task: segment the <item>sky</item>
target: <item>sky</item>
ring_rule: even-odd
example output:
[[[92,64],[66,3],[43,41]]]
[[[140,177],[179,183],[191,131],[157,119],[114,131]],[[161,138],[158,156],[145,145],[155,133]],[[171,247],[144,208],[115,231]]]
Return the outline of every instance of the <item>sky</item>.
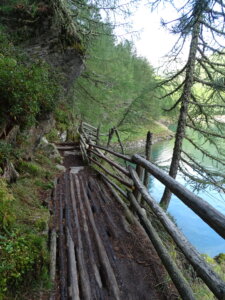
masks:
[[[138,54],[147,58],[151,64],[155,67],[159,66],[162,60],[161,58],[168,53],[171,49],[177,38],[169,33],[166,29],[163,29],[160,23],[161,17],[168,17],[170,11],[169,8],[159,11],[151,12],[151,9],[147,6],[141,5],[143,6],[139,7],[132,18],[133,28],[139,31],[139,38],[134,41],[136,49]]]
[[[132,39],[134,43],[137,53],[140,56],[146,57],[152,66],[157,69],[161,66],[162,70],[164,65],[165,66],[163,58],[172,48],[176,41],[178,37],[175,36],[169,33],[167,29],[162,28],[161,22],[161,18],[167,21],[171,20],[176,19],[176,15],[175,11],[171,6],[161,7],[152,12],[150,6],[146,4],[142,3],[137,9],[134,9],[133,14],[129,19],[129,22],[131,22],[132,26],[131,32],[136,31],[138,32],[137,37],[134,34],[132,38],[130,34],[124,35],[125,38]],[[122,28],[116,30],[116,34],[122,35]],[[187,54],[187,50],[184,50],[183,57],[184,59]]]

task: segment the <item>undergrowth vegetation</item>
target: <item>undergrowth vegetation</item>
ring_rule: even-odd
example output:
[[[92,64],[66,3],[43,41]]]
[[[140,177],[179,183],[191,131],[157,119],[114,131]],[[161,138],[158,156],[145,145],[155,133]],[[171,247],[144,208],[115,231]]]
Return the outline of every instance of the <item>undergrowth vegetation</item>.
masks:
[[[179,268],[182,272],[185,278],[193,290],[196,300],[214,300],[215,296],[198,276],[194,269],[189,263],[182,252],[177,246],[169,234],[165,230],[163,226],[153,213],[146,203],[145,207],[148,213],[150,219],[157,231],[164,245],[167,249],[170,255]],[[205,254],[202,254],[205,260],[211,267],[221,278],[223,280],[225,280],[225,255],[222,253],[213,258]],[[176,221],[168,212],[167,214],[168,216],[175,224],[177,227]],[[165,283],[171,281],[171,280],[168,274],[165,279]]]
[[[29,58],[14,47],[13,43],[5,32],[3,27],[0,27],[0,92],[1,96],[0,125],[4,122],[10,122],[10,125],[17,124],[19,125],[21,129],[32,126],[44,115],[54,111],[57,101],[59,93],[59,85],[54,74],[48,65],[41,60],[29,61]]]
[[[47,244],[48,240],[48,231],[49,213],[46,205],[52,189],[54,185],[53,179],[57,172],[54,166],[55,160],[49,159],[43,151],[38,150],[34,160],[29,162],[20,159],[16,164],[16,169],[20,172],[20,177],[15,184],[9,184],[2,178],[0,178],[0,299],[14,299],[18,295],[23,295],[23,291],[28,289],[33,290],[41,284],[47,290],[50,286],[50,282],[48,278],[48,272],[49,256]]]

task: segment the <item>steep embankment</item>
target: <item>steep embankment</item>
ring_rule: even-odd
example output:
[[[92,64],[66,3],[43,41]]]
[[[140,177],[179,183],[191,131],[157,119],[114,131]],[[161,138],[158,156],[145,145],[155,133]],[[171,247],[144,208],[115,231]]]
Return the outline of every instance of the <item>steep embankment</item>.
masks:
[[[82,49],[82,44],[79,38],[73,21],[63,1],[48,1],[48,5],[43,2],[31,5],[28,5],[22,2],[9,1],[8,5],[4,4],[0,6],[0,18],[1,22],[4,26],[1,30],[1,66],[6,68],[6,73],[1,74],[3,81],[7,80],[7,83],[1,81],[0,86],[2,96],[1,103],[4,108],[1,112],[0,129],[0,138],[10,142],[15,140],[19,131],[26,129],[26,136],[31,139],[28,144],[34,146],[53,124],[52,113],[57,105],[63,102],[73,82],[79,75],[82,69],[83,65],[81,49]]]
[[[40,145],[42,138],[54,125],[53,113],[62,106],[66,104],[66,98],[70,87],[81,71],[83,66],[82,55],[82,45],[71,17],[63,1],[58,0],[41,2],[37,1],[0,1],[0,95],[0,194],[0,299],[14,299],[18,297],[22,299],[44,299],[45,291],[49,286],[48,271],[49,256],[48,251],[48,225],[49,221],[48,202],[54,182],[54,178],[59,172],[55,166],[60,162],[60,157],[53,145],[45,143]]]

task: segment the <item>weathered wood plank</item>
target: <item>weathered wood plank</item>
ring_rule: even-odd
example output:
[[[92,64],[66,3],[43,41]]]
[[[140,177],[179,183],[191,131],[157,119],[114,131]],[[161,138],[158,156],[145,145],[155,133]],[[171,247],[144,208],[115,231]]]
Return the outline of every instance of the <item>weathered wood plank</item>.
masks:
[[[66,300],[67,298],[67,285],[66,283],[67,279],[67,275],[65,267],[66,265],[66,257],[64,245],[65,244],[64,229],[64,219],[63,215],[64,205],[62,193],[62,189],[60,189],[59,202],[59,210],[60,208],[59,215],[59,256],[60,276],[60,286],[61,298],[62,300]]]
[[[84,233],[88,247],[89,256],[91,265],[94,273],[95,279],[97,284],[95,288],[96,291],[97,287],[98,286],[101,290],[103,285],[102,283],[100,273],[95,261],[93,245],[91,241],[87,219],[87,217],[85,213],[83,201],[79,198],[78,199],[80,206],[80,210],[82,218],[82,220],[81,220],[84,227]]]
[[[68,263],[70,278],[70,295],[72,300],[80,300],[79,290],[78,281],[77,266],[76,261],[76,257],[74,249],[74,243],[71,237],[68,227],[67,228],[66,232],[67,236],[68,251],[69,261],[69,265]]]
[[[65,151],[74,150],[75,148],[74,144],[73,146],[67,146],[69,145],[65,146],[56,146],[57,150]]]
[[[84,258],[83,248],[83,244],[81,236],[81,231],[78,216],[77,206],[75,194],[75,186],[72,178],[76,178],[76,175],[70,174],[70,184],[71,200],[74,213],[74,221],[76,226],[77,238],[77,242],[75,245],[76,253],[78,261],[78,266],[80,282],[82,293],[83,298],[86,300],[91,300],[91,290],[89,278],[88,273],[86,268],[86,264]],[[77,197],[81,198],[80,191],[77,187]]]
[[[86,192],[84,188],[83,183],[81,184],[84,195],[84,200],[88,215],[94,234],[94,235],[98,249],[102,264],[102,266],[104,269],[106,276],[107,283],[108,287],[111,291],[114,296],[115,300],[120,300],[120,292],[114,272],[111,265],[105,249],[101,239],[98,232],[95,222],[93,214]],[[77,186],[78,188],[78,184],[77,182]]]
[[[53,228],[51,232],[50,250],[50,279],[53,284],[55,280],[56,270],[56,258],[57,240],[57,236],[55,228]]]
[[[166,186],[190,208],[212,228],[222,237],[225,238],[225,216],[201,198],[197,196],[164,172],[152,163],[147,161],[139,155],[136,154],[132,156],[133,162],[139,164],[145,168],[161,182]]]
[[[225,283],[211,268],[205,261],[198,252],[186,238],[178,229],[174,223],[170,220],[162,208],[158,204],[155,200],[152,199],[144,185],[140,181],[135,171],[129,166],[129,171],[130,171],[135,184],[141,193],[146,202],[148,203],[151,208],[153,212],[158,218],[161,222],[166,230],[171,236],[177,245],[181,250],[187,259],[193,266],[197,274],[206,284],[216,296],[220,299],[224,299],[225,295]]]

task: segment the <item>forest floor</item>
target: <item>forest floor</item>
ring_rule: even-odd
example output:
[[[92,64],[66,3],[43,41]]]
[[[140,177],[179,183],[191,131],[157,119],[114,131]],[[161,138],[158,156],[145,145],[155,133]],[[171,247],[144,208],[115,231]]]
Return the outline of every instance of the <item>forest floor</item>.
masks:
[[[57,233],[57,267],[55,287],[51,297],[52,300],[65,299],[77,299],[104,300],[111,299],[130,300],[178,299],[178,294],[170,280],[153,246],[140,225],[129,223],[125,216],[124,209],[111,193],[92,168],[83,164],[82,159],[76,145],[63,144],[60,151],[64,158],[64,165],[67,169],[59,178],[55,190],[51,208],[53,215],[53,225]]]

